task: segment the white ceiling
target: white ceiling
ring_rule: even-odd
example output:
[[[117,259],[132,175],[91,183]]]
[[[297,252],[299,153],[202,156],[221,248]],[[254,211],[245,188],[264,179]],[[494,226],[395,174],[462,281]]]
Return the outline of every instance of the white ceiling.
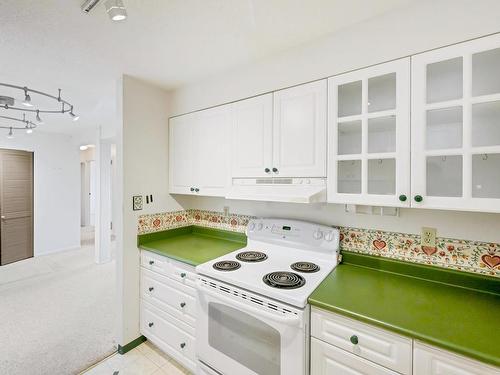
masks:
[[[413,0],[131,0],[124,0],[129,16],[125,22],[111,22],[105,12],[103,2],[87,16],[80,10],[81,0],[0,0],[0,81],[33,87],[56,94],[59,87],[63,89],[63,97],[76,105],[74,110],[82,116],[77,126],[66,117],[53,116],[45,119],[44,131],[71,132],[77,127],[107,126],[112,123],[115,107],[115,90],[117,79],[123,74],[128,74],[168,89],[172,89],[243,64],[247,64],[310,41],[406,4]],[[0,95],[6,91],[0,89]]]

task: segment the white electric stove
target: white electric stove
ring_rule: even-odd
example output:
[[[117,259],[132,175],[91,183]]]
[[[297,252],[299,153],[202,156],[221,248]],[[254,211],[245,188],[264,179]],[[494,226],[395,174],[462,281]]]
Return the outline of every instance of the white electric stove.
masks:
[[[199,374],[248,375],[305,375],[308,370],[309,309],[306,300],[312,292],[338,264],[339,231],[331,227],[301,221],[281,219],[254,219],[247,226],[247,247],[197,266],[199,307],[197,323],[197,353],[200,363]]]

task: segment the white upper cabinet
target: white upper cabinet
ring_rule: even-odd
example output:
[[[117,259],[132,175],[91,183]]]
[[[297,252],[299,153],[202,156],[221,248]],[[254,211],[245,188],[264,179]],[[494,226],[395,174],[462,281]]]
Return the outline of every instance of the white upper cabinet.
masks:
[[[376,205],[410,207],[410,59],[406,58],[333,77],[328,80],[329,112],[328,169],[328,201],[334,203]]]
[[[232,132],[232,151],[231,155],[232,163],[232,177],[263,177],[272,175],[272,132],[273,110],[273,94],[271,93],[240,101],[232,104],[231,112]]]
[[[326,177],[327,113],[327,80],[322,80],[274,92],[273,151],[272,175],[278,177]]]
[[[194,186],[193,181],[193,164],[194,160],[193,155],[193,132],[196,125],[197,117],[196,113],[181,116],[170,119],[169,124],[169,193],[189,194]]]
[[[417,55],[412,58],[412,207],[454,209],[500,212],[500,35],[495,35]]]
[[[228,150],[230,129],[230,107],[227,105],[177,117],[170,120],[169,141],[170,149],[169,176],[170,193],[189,194],[208,196],[224,196],[230,179],[229,166],[229,154]]]

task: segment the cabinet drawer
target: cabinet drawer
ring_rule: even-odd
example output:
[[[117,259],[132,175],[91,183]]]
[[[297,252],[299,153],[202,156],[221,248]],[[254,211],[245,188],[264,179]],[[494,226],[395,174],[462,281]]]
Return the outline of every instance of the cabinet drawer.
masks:
[[[159,255],[148,251],[142,250],[141,253],[141,266],[148,270],[153,271],[170,278],[187,286],[195,288],[196,284],[196,274],[193,266],[176,261],[165,256]]]
[[[311,317],[311,331],[313,336],[356,355],[365,358],[378,364],[403,374],[411,374],[412,352],[412,341],[409,339],[342,316],[319,309],[313,307]]]
[[[361,375],[397,375],[397,373],[362,358],[356,356],[334,346],[319,340],[313,337],[311,340],[311,375],[327,375],[338,374]]]
[[[413,374],[416,375],[477,375],[500,375],[500,368],[494,368],[466,358],[416,342],[415,341],[414,354],[414,365]],[[493,339],[492,345],[496,344]]]
[[[176,318],[194,327],[196,318],[196,291],[192,288],[183,285],[166,277],[144,269],[141,269],[141,298],[146,301],[167,312]]]
[[[182,322],[170,317],[142,299],[141,304],[141,312],[140,325],[141,333],[145,336],[161,349],[185,366],[193,371],[196,369],[195,349],[195,341],[194,337],[186,332],[189,328]]]

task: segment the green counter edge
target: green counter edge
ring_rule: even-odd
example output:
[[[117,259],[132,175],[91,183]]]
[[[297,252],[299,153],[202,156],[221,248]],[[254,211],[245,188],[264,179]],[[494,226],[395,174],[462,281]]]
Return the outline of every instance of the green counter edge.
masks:
[[[165,230],[162,231],[138,235],[137,238],[137,246],[141,247],[149,242],[154,241],[175,237],[180,235],[193,234],[198,234],[200,235],[246,244],[246,235],[243,233],[224,230],[214,228],[210,228],[193,225]]]
[[[492,294],[496,295],[500,295],[500,278],[486,275],[482,275],[435,266],[416,263],[408,262],[382,257],[369,255],[346,251],[342,251],[342,263],[405,276],[427,281],[435,282]]]

